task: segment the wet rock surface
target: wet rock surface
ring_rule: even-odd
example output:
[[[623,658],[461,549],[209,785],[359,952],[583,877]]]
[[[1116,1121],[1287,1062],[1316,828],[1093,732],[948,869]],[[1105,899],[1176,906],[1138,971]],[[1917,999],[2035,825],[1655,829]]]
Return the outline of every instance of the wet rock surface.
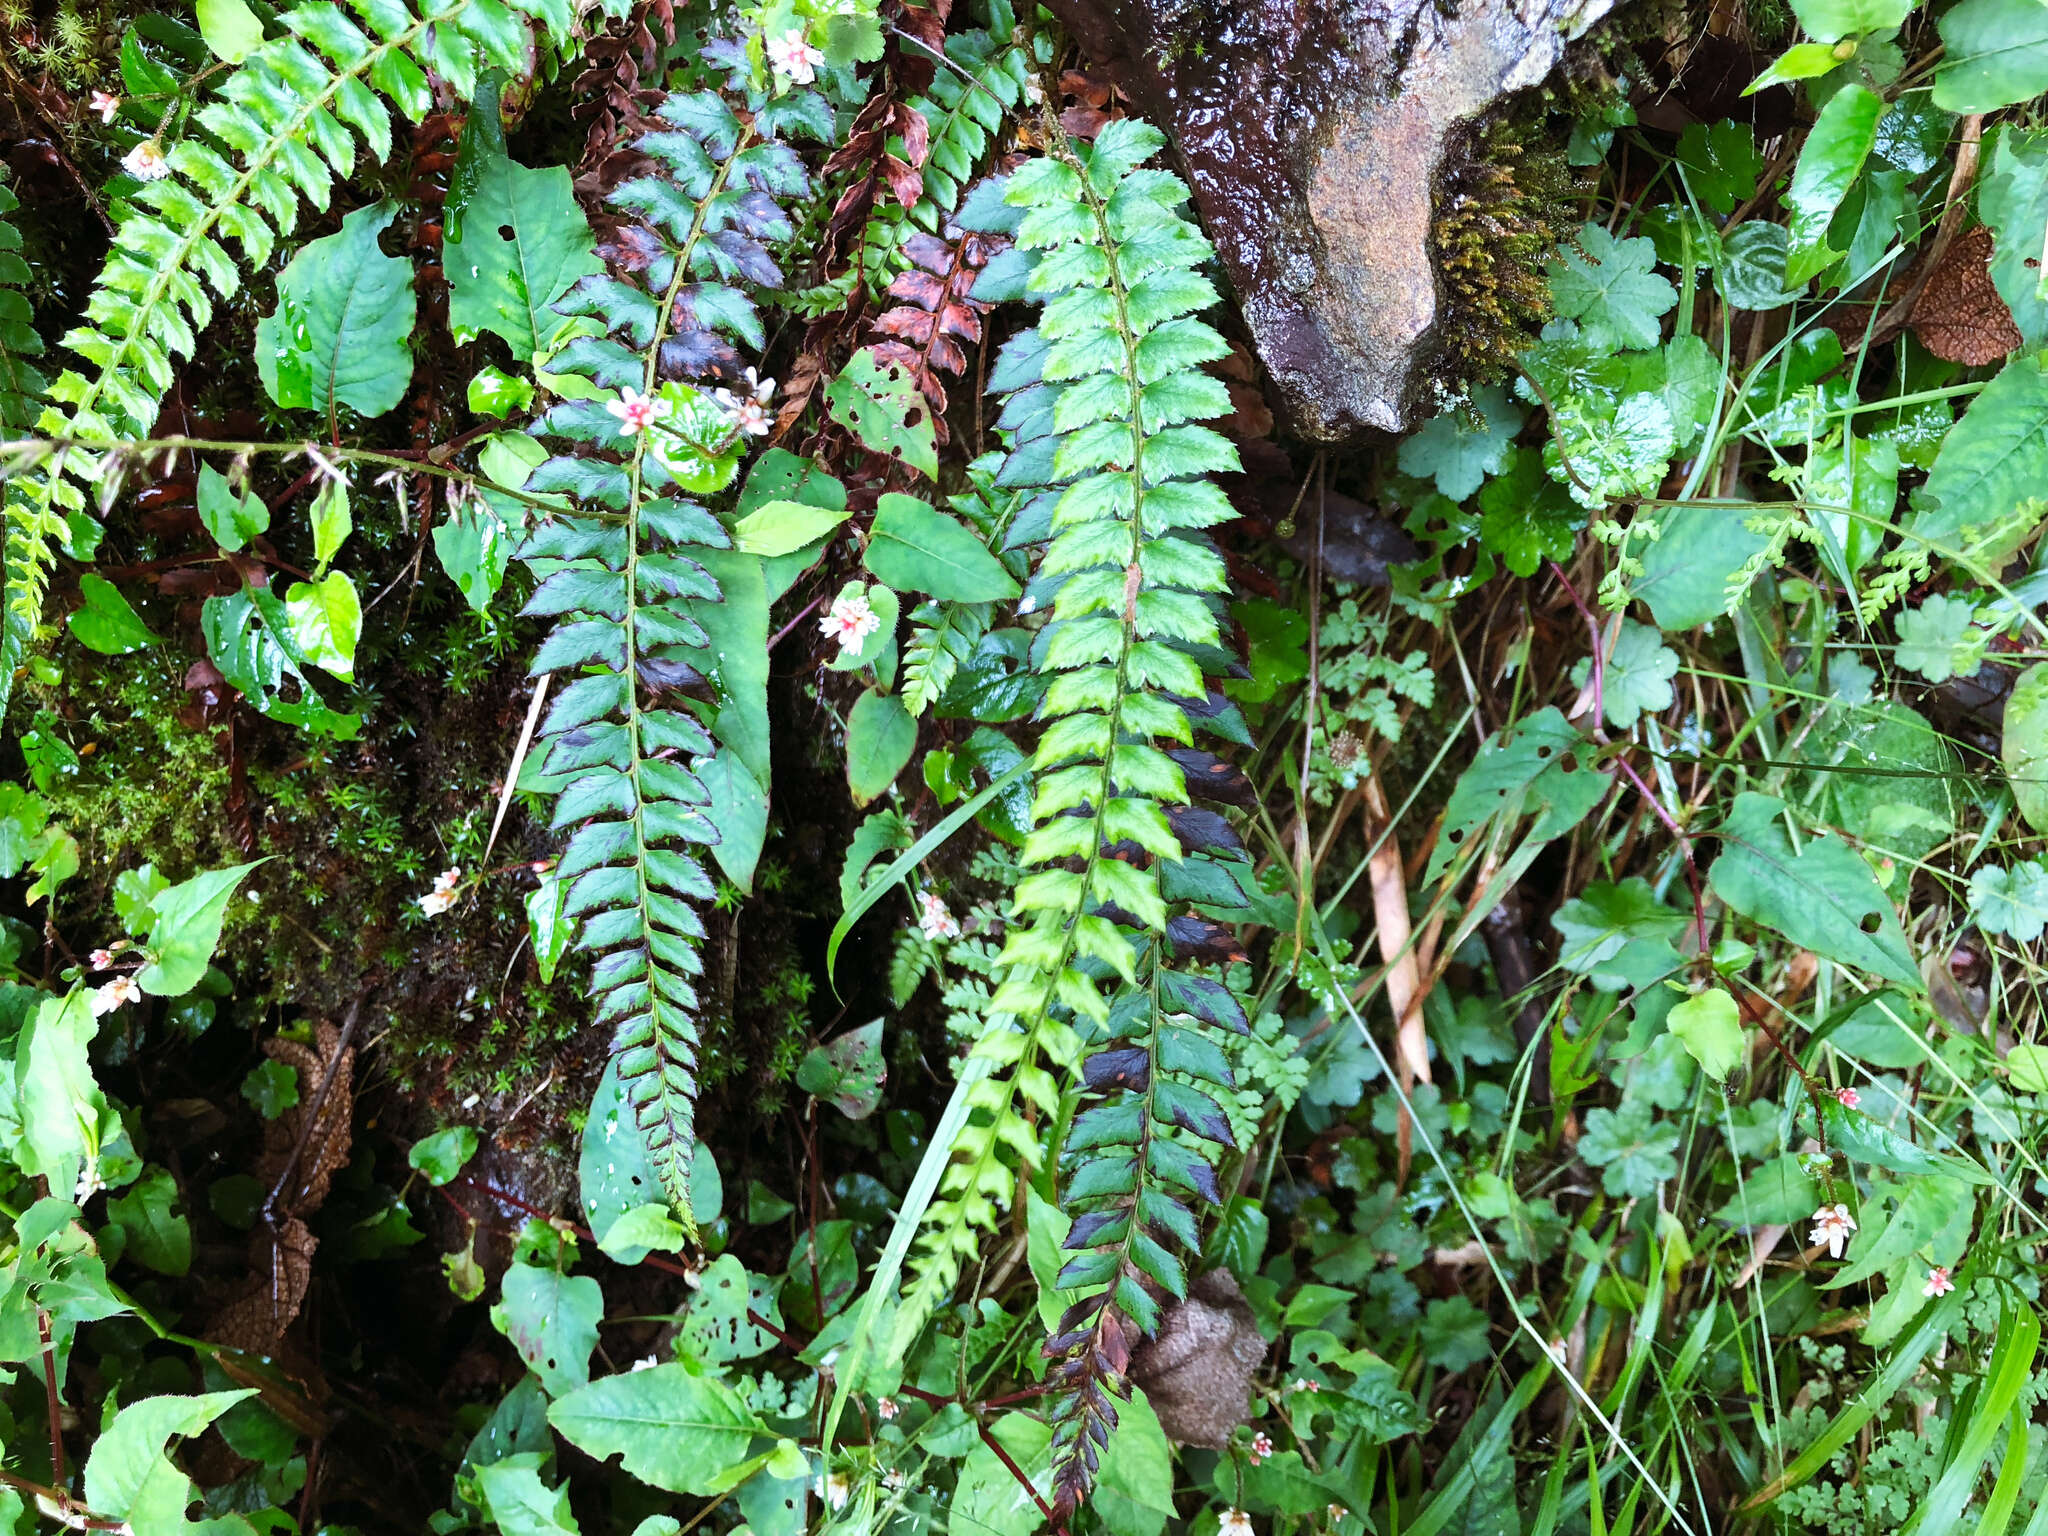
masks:
[[[1078,43],[1148,117],[1173,134],[1200,210],[1294,431],[1313,440],[1340,442],[1371,430],[1398,432],[1434,408],[1419,395],[1441,306],[1431,250],[1432,196],[1448,136],[1502,97],[1543,81],[1569,41],[1607,12],[1613,0],[1469,0],[1455,8],[1410,0],[1047,0]]]

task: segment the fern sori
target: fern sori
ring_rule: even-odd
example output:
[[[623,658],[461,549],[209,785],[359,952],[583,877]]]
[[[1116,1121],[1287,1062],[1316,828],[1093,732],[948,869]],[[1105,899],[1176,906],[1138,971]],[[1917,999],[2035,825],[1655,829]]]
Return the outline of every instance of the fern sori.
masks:
[[[520,73],[531,67],[531,16],[542,20],[557,47],[568,42],[573,19],[564,0],[444,0],[417,16],[399,0],[353,0],[360,24],[337,5],[317,0],[282,13],[279,20],[294,36],[262,43],[227,75],[195,118],[197,128],[144,162],[161,170],[133,193],[80,325],[63,339],[86,366],[60,374],[37,426],[48,437],[66,439],[8,507],[6,562],[6,655],[0,655],[0,704],[40,611],[54,543],[68,536],[66,513],[84,511],[90,489],[110,468],[99,448],[143,436],[215,308],[241,287],[241,267],[222,242],[233,240],[247,265],[261,268],[296,225],[302,199],[325,211],[333,182],[351,175],[359,141],[380,162],[391,151],[390,103],[415,120],[433,107],[430,70],[467,100],[483,65]]]
[[[594,954],[591,988],[600,1021],[611,1025],[621,1079],[668,1196],[687,1227],[699,1036],[695,1016],[703,925],[691,902],[710,899],[714,885],[690,849],[719,840],[703,809],[710,798],[689,764],[713,751],[713,741],[681,701],[706,691],[708,637],[688,604],[720,600],[716,580],[688,551],[731,547],[723,525],[687,496],[722,491],[734,478],[745,439],[733,397],[680,382],[679,376],[725,360],[733,341],[760,344],[755,306],[734,280],[772,287],[782,279],[763,242],[788,238],[790,226],[775,198],[803,192],[808,178],[792,151],[771,137],[785,121],[817,126],[816,102],[757,109],[747,125],[719,95],[672,95],[658,111],[668,128],[643,136],[636,146],[653,168],[612,193],[614,207],[639,218],[631,273],[588,277],[557,308],[595,321],[602,333],[577,337],[558,362],[615,397],[559,403],[534,428],[582,446],[539,465],[526,490],[571,498],[574,509],[540,524],[518,552],[539,581],[525,612],[559,620],[531,669],[574,676],[557,696],[537,736],[543,772],[573,776],[555,804],[554,827],[574,829],[558,870],[571,884],[564,911],[583,919],[579,947]]]

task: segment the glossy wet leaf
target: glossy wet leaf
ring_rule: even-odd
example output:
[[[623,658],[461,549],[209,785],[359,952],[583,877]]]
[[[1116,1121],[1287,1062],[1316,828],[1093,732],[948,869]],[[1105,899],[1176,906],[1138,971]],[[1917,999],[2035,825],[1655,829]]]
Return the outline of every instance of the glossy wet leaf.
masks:
[[[549,1394],[557,1398],[589,1381],[589,1357],[597,1342],[597,1326],[605,1307],[598,1281],[588,1276],[568,1275],[551,1266],[515,1262],[505,1272],[501,1302],[491,1308],[491,1323],[511,1340],[524,1362],[539,1375]]]
[[[881,496],[863,561],[876,577],[894,590],[922,592],[944,600],[969,603],[1009,600],[1019,595],[1020,588],[981,538],[955,519],[912,497],[892,493]]]
[[[253,537],[269,530],[270,513],[262,499],[246,488],[238,492],[230,486],[228,480],[210,465],[202,465],[197,479],[196,498],[200,520],[223,550],[238,551]]]
[[[484,156],[472,191],[462,209],[459,238],[452,233],[444,245],[443,266],[449,284],[448,321],[459,345],[486,331],[501,337],[521,364],[554,345],[568,321],[552,307],[581,277],[601,271],[588,225],[572,194],[570,172],[564,165],[531,170],[499,153]]]
[[[847,718],[847,780],[857,805],[866,805],[887,790],[908,763],[917,742],[917,724],[898,696],[867,691],[856,701]]]
[[[908,466],[934,479],[938,470],[935,429],[929,405],[902,364],[882,361],[873,348],[864,348],[855,354],[825,390],[826,398],[833,419],[852,430],[866,448]]]
[[[1659,319],[1677,302],[1677,290],[1655,271],[1655,249],[1648,239],[1639,237],[1618,240],[1599,225],[1588,223],[1578,232],[1575,249],[1566,249],[1551,268],[1552,294],[1560,314],[1579,321],[1589,344],[1595,348],[1647,349],[1660,341]]]
[[[2048,9],[2030,0],[1964,0],[1941,15],[1938,25],[1945,53],[1933,83],[1933,102],[1942,109],[1959,114],[1993,112],[2048,91]]]
[[[1861,84],[1851,81],[1829,97],[1804,144],[1786,197],[1791,243],[1787,266],[1787,284],[1803,284],[1839,257],[1825,242],[1829,226],[1875,144],[1879,120],[1886,107],[1881,97]]]
[[[125,654],[158,642],[159,638],[147,626],[118,588],[102,577],[87,571],[80,576],[80,588],[85,604],[67,617],[66,624],[78,641],[89,649],[108,655]]]
[[[353,679],[354,660],[362,623],[362,607],[352,581],[342,571],[331,571],[318,583],[294,582],[285,592],[285,607],[290,619],[293,637],[310,660],[345,680]]]

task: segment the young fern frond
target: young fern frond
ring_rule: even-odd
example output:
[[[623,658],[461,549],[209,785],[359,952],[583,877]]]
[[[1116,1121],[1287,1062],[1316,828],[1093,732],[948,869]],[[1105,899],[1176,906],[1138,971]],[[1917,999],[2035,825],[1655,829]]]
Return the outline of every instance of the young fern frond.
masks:
[[[689,1199],[699,1036],[695,1016],[703,925],[691,902],[712,899],[715,885],[689,849],[720,840],[702,809],[711,799],[688,763],[713,752],[713,741],[680,699],[706,690],[708,636],[687,605],[720,600],[716,580],[688,551],[732,547],[723,525],[686,495],[719,491],[734,478],[744,440],[736,416],[710,394],[675,381],[736,341],[760,345],[754,304],[729,278],[772,287],[781,278],[762,241],[786,239],[790,226],[775,198],[803,192],[808,178],[793,152],[772,137],[783,120],[812,121],[801,108],[757,109],[749,126],[715,93],[671,96],[658,111],[671,130],[645,135],[636,146],[654,168],[611,194],[614,206],[645,219],[637,279],[590,276],[558,307],[603,327],[566,348],[560,365],[621,398],[565,402],[551,409],[534,430],[584,445],[539,465],[525,489],[571,497],[576,509],[539,525],[517,553],[539,579],[525,612],[560,620],[532,663],[532,674],[569,673],[536,738],[543,772],[574,775],[555,803],[554,828],[574,829],[558,869],[570,885],[563,912],[583,919],[579,948],[594,954],[591,986],[641,1132],[679,1219],[694,1232]]]
[[[285,11],[279,19],[295,36],[263,43],[228,74],[196,117],[198,128],[164,150],[166,173],[138,188],[87,305],[86,321],[63,339],[86,366],[61,373],[37,427],[45,436],[69,440],[41,463],[6,509],[6,642],[0,651],[0,706],[40,612],[55,543],[68,537],[66,513],[81,512],[107,466],[99,449],[147,434],[183,360],[190,358],[215,309],[241,287],[241,265],[222,242],[233,240],[247,265],[259,269],[296,225],[302,199],[325,211],[333,182],[352,173],[359,140],[374,160],[386,159],[392,146],[388,101],[409,118],[420,119],[434,103],[428,70],[469,98],[481,64],[521,73],[530,67],[531,17],[543,22],[556,46],[567,44],[574,19],[563,0],[440,0],[417,16],[400,0],[352,0],[361,26],[337,5],[318,0]]]

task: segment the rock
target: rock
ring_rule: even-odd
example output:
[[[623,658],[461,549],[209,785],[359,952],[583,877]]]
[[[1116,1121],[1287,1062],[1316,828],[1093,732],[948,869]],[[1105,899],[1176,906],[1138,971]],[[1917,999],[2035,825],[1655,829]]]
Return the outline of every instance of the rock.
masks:
[[[1370,430],[1399,432],[1436,407],[1419,398],[1440,306],[1431,248],[1433,194],[1448,136],[1503,96],[1542,82],[1571,40],[1606,13],[1613,0],[1470,0],[1450,15],[1428,0],[1377,5],[1341,0],[1047,0],[1060,21],[1148,119],[1173,134],[1199,208],[1294,431],[1313,440],[1340,442]]]
[[[1220,1449],[1228,1445],[1232,1432],[1246,1421],[1250,1383],[1268,1347],[1232,1273],[1220,1268],[1195,1277],[1185,1298],[1166,1305],[1157,1335],[1140,1346],[1131,1357],[1130,1379],[1143,1389],[1168,1437],[1182,1444]]]

